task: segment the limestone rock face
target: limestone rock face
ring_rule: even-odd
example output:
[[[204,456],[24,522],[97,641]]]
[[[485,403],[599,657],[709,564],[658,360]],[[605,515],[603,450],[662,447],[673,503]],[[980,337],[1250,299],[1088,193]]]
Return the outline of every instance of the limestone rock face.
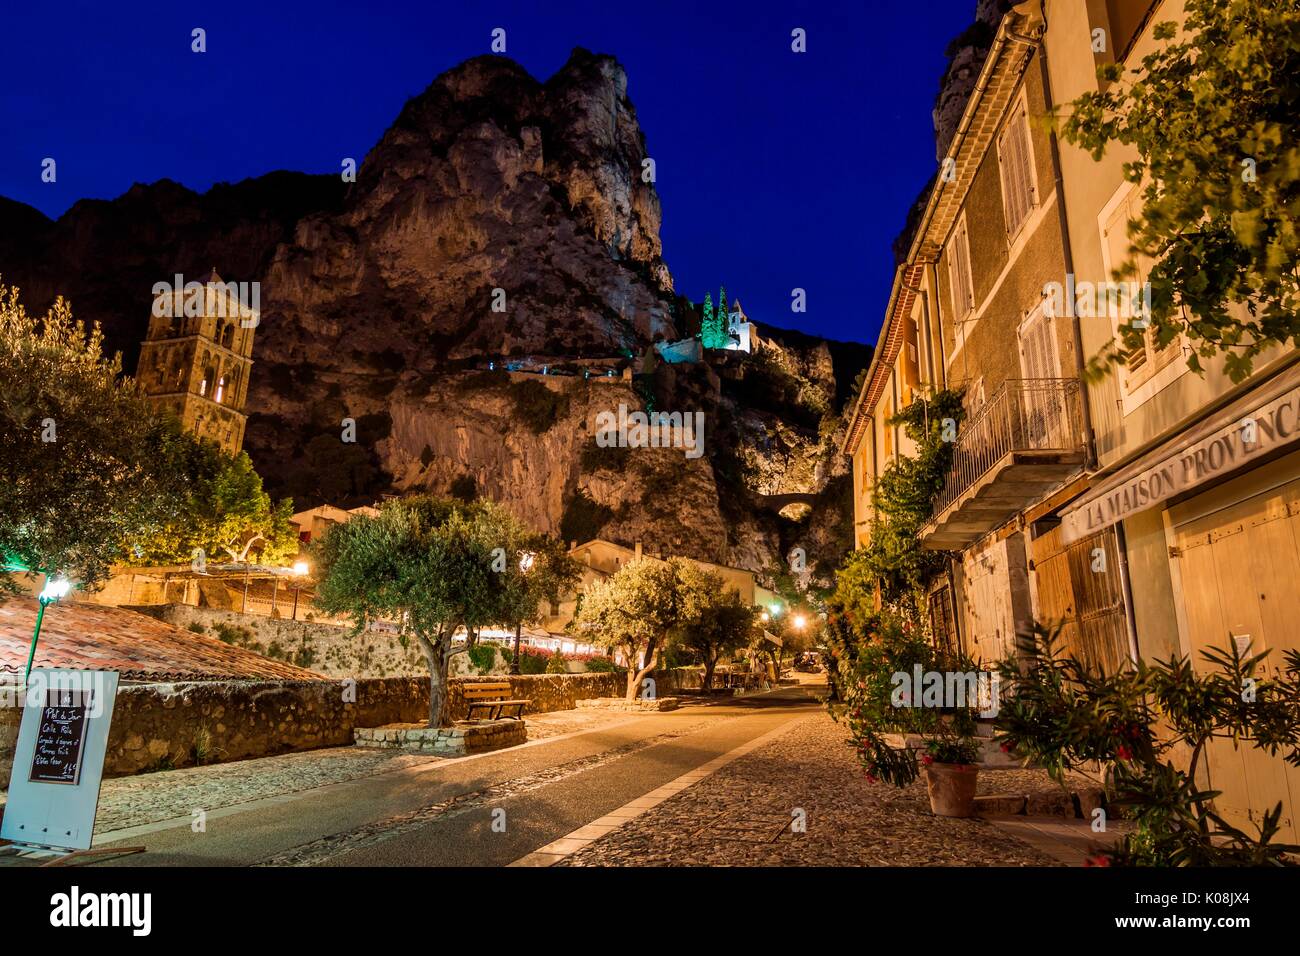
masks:
[[[933,119],[936,137],[936,159],[943,160],[977,81],[998,26],[1006,12],[1016,5],[1017,0],[977,0],[975,7],[975,19],[963,33],[953,40],[947,50],[949,62],[941,81],[933,112]]]
[[[640,174],[646,151],[620,64],[578,49],[562,70],[543,85],[507,58],[477,57],[439,77],[426,91],[411,100],[365,159],[341,213],[310,216],[299,223],[292,241],[280,247],[266,275],[263,346],[269,353],[326,365],[341,351],[395,349],[412,366],[482,355],[607,353],[673,335],[671,279],[661,256],[659,199]]]
[[[508,361],[533,367],[606,361],[620,373],[655,342],[693,334],[691,312],[675,293],[660,241],[661,209],[624,69],[613,58],[579,50],[545,83],[504,57],[477,57],[441,75],[409,102],[360,164],[354,184],[338,177],[277,173],[199,194],[167,181],[134,188],[114,201],[80,201],[55,223],[25,206],[0,200],[0,276],[23,287],[29,309],[42,311],[57,293],[69,298],[78,317],[102,322],[130,372],[149,317],[153,282],[217,270],[229,281],[260,281],[261,319],[254,342],[245,446],[273,495],[291,494],[301,509],[324,501],[346,506],[413,491],[482,495],[502,502],[534,527],[566,538],[604,536],[660,554],[686,554],[760,571],[806,532],[763,506],[763,495],[820,491],[840,467],[822,420],[837,410],[847,383],[869,358],[869,350],[787,333],[767,338],[763,316],[754,316],[764,343],[753,355],[711,355],[708,365],[662,366],[637,379],[504,373]],[[600,450],[593,443],[598,413],[647,407],[706,415],[704,454],[690,459],[678,448]]]

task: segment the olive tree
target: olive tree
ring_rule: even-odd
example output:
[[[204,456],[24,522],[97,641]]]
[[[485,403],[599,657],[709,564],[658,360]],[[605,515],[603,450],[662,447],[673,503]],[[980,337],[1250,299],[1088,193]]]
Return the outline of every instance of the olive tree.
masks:
[[[475,646],[482,626],[505,622],[526,607],[514,577],[518,544],[528,539],[528,530],[501,507],[485,500],[469,503],[424,495],[387,501],[375,517],[359,516],[329,529],[314,550],[318,577],[316,602],[325,612],[351,615],[359,632],[370,620],[385,619],[397,624],[402,640],[414,639],[424,654],[430,674],[429,727],[451,726],[447,683],[453,656]],[[466,630],[466,641],[459,645],[452,639],[462,625]]]
[[[683,617],[682,568],[688,564],[683,559],[673,558],[666,561],[643,557],[628,562],[612,575],[592,583],[584,595],[572,627],[590,640],[622,655],[628,665],[626,699],[634,699],[643,680],[654,670],[665,647],[676,638]]]
[[[681,618],[676,627],[681,644],[697,653],[703,665],[702,688],[710,690],[716,665],[724,655],[749,645],[756,633],[756,610],[744,604],[736,590],[727,588],[720,575],[688,564],[680,569]]]

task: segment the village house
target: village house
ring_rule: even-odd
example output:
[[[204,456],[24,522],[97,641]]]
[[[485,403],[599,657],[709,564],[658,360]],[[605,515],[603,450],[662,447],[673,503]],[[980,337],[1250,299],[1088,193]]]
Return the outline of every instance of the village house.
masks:
[[[874,479],[898,456],[916,453],[904,432],[890,420],[918,399],[942,388],[962,391],[965,417],[956,436],[952,465],[930,522],[921,532],[922,547],[951,552],[948,571],[933,581],[927,598],[938,639],[988,661],[1014,653],[1016,635],[1031,626],[1035,610],[1029,568],[1060,559],[1056,542],[1035,540],[1031,522],[1084,474],[1086,435],[1079,378],[1080,354],[1071,321],[1048,306],[1042,289],[1068,271],[1053,138],[1042,121],[1051,108],[1040,40],[1046,26],[1035,4],[1021,4],[1004,17],[895,280],[878,345],[843,448],[853,459],[855,523],[859,545],[869,536]]]
[[[1087,381],[1081,371],[1150,301],[1143,285],[1151,264],[1132,254],[1127,226],[1141,212],[1140,189],[1125,179],[1122,165],[1136,156],[1132,148],[1112,143],[1101,160],[1056,138],[1042,118],[1098,85],[1097,66],[1113,60],[1131,67],[1154,48],[1153,24],[1184,19],[1181,0],[1036,0],[1012,8],[1003,19],[893,286],[873,361],[852,415],[843,450],[852,460],[856,544],[869,541],[875,481],[893,459],[917,451],[890,418],[932,390],[961,388],[966,411],[944,487],[921,534],[922,546],[948,552],[947,570],[927,588],[934,637],[989,662],[1014,652],[1014,638],[1037,622],[1061,625],[1065,650],[1104,671],[1181,654],[1203,667],[1200,651],[1234,640],[1243,651],[1271,650],[1269,670],[1280,667],[1284,650],[1300,648],[1300,596],[1291,579],[1300,559],[1300,371],[1296,349],[1273,349],[1257,359],[1252,376],[1235,385],[1215,358],[1201,375],[1189,370],[1184,340],[1161,347],[1150,333],[1109,376]],[[1217,805],[1231,823],[1258,822],[1263,808],[1283,801],[1282,839],[1296,840],[1300,771],[1261,750],[1215,742],[1202,783],[1224,792]]]
[[[1253,374],[1237,385],[1225,374],[1222,357],[1203,361],[1204,375],[1187,366],[1188,343],[1181,337],[1161,349],[1151,334],[1127,356],[1127,365],[1088,388],[1096,460],[1085,492],[1059,514],[1061,540],[1070,548],[1085,548],[1100,535],[1113,535],[1120,545],[1133,654],[1153,661],[1183,654],[1204,668],[1201,651],[1233,641],[1245,652],[1270,651],[1265,671],[1280,669],[1284,651],[1300,649],[1300,593],[1293,582],[1300,554],[1300,351],[1275,348],[1255,359]],[[1160,21],[1183,22],[1182,1],[1091,4],[1048,0],[1047,62],[1056,99],[1064,103],[1097,86],[1094,61],[1111,55],[1130,67],[1156,47],[1151,28]],[[1122,164],[1136,156],[1131,147],[1113,144],[1099,163],[1081,149],[1063,144],[1060,151],[1076,282],[1106,283],[1117,268],[1133,260],[1125,226],[1141,209],[1140,188],[1124,179]],[[1296,843],[1300,796],[1300,770],[1257,749],[1216,740],[1208,752],[1208,784],[1223,793],[1216,805],[1231,823],[1259,822],[1263,809],[1283,801],[1282,840]],[[1079,320],[1085,353],[1097,353],[1115,334],[1124,317],[1105,313]],[[1101,26],[1109,30],[1108,54],[1093,54],[1076,39]],[[1143,282],[1151,264],[1136,257],[1137,282]]]

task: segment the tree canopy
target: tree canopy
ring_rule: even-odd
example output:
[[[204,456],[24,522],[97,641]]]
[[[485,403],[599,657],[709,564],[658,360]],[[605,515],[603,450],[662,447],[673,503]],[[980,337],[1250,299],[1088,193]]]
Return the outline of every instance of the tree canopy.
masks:
[[[176,425],[153,414],[131,379],[121,376],[120,356],[104,357],[101,329],[74,320],[69,305],[60,298],[41,320],[28,315],[18,299],[18,290],[0,285],[0,558],[7,566],[68,577],[79,589],[93,586],[108,577],[111,565],[127,556],[129,544],[156,529],[172,515],[176,500],[166,492],[170,486],[166,465],[169,447],[176,441]],[[0,592],[18,589],[6,575],[0,575]]]
[[[287,498],[275,503],[263,489],[262,481],[245,452],[229,455],[213,443],[181,432],[170,439],[165,456],[169,471],[170,493],[176,503],[174,514],[150,534],[130,544],[134,562],[147,564],[189,562],[197,550],[208,560],[244,563],[255,557],[262,564],[282,564],[296,553],[298,545],[292,519],[293,501]]]
[[[682,645],[697,652],[704,666],[702,688],[709,690],[716,666],[724,655],[749,645],[756,637],[756,610],[744,603],[735,589],[727,588],[721,575],[687,564],[680,568],[678,583],[681,594],[681,617],[677,629]]]
[[[679,557],[663,561],[643,556],[628,562],[608,578],[594,581],[587,589],[573,625],[575,630],[592,641],[622,654],[628,667],[626,697],[632,700],[646,676],[654,670],[666,646],[677,637],[678,629],[684,618],[683,611],[682,567],[689,563]]]
[[[330,528],[313,550],[318,579],[316,602],[325,612],[351,615],[359,631],[372,620],[384,619],[398,624],[402,639],[415,638],[430,668],[430,726],[449,726],[452,722],[446,694],[451,657],[475,646],[482,626],[536,619],[540,602],[576,575],[559,545],[531,532],[501,506],[489,501],[466,502],[429,496],[414,496],[385,502],[376,517],[360,516]],[[526,573],[519,566],[524,552],[535,554],[533,567]],[[452,637],[462,625],[467,631],[465,644],[457,645]]]

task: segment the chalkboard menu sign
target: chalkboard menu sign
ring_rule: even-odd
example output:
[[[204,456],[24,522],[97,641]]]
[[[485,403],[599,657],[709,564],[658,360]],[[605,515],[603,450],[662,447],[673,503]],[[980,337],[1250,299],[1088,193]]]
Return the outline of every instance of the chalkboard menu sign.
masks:
[[[93,690],[48,688],[40,715],[29,779],[30,782],[76,785],[80,782],[83,752],[93,701]]]

